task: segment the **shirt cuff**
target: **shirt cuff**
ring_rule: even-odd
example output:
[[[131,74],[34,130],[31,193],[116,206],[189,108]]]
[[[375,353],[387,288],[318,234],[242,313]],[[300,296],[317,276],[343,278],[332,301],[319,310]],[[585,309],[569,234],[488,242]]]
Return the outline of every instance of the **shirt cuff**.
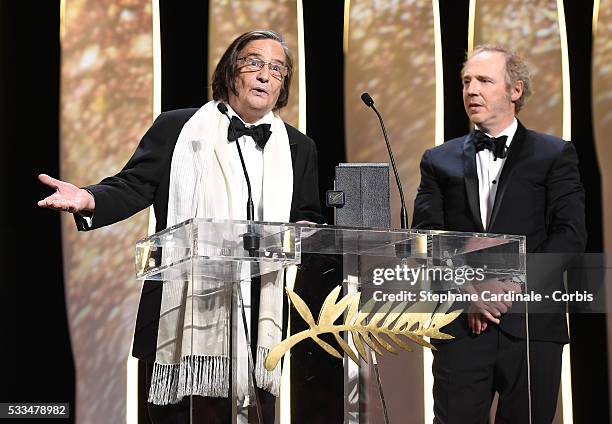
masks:
[[[88,212],[90,211],[81,211],[83,212],[78,212],[74,214],[76,224],[79,230],[84,231],[90,230],[92,228],[93,224],[94,211]],[[82,188],[90,193],[93,198],[93,193],[87,188]]]
[[[89,214],[81,212],[78,213],[78,214],[82,219],[85,225],[88,229],[92,227],[93,219],[93,213]]]

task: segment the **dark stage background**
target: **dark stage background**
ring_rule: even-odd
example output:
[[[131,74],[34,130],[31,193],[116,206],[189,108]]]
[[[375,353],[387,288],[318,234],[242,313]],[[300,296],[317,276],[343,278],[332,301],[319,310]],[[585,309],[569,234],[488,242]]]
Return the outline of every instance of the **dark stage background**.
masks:
[[[0,113],[2,200],[0,227],[1,240],[0,341],[2,372],[0,379],[0,402],[68,402],[75,406],[75,374],[67,325],[63,281],[60,216],[56,212],[38,209],[35,202],[49,193],[35,178],[40,172],[59,175],[59,85],[60,55],[59,32],[60,1],[27,1],[1,0],[0,5]],[[308,135],[316,141],[319,153],[320,189],[322,194],[332,186],[334,165],[345,160],[345,127],[352,124],[344,121],[343,1],[321,2],[311,0],[303,2],[305,53],[308,58],[306,71]],[[572,85],[572,138],[576,139],[583,181],[587,190],[588,252],[603,252],[601,183],[594,141],[591,110],[592,1],[566,1],[565,6]],[[198,56],[192,54],[208,44],[208,26],[198,17],[206,16],[207,2],[182,2],[160,1],[162,56],[163,110],[201,106],[207,99],[206,52]],[[584,315],[571,318],[573,342],[571,346],[574,423],[608,422],[608,375],[606,325],[605,316]],[[468,0],[440,1],[444,70],[445,76],[458,74],[467,46]],[[461,99],[459,78],[447,77],[445,81],[445,139],[464,134],[469,129]],[[332,210],[325,210],[328,221],[332,221]]]

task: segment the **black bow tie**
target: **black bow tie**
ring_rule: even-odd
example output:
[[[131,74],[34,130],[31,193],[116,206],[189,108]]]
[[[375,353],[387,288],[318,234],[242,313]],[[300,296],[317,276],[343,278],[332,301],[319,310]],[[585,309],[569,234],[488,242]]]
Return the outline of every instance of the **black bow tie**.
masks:
[[[507,151],[506,146],[507,136],[502,136],[495,138],[490,137],[483,132],[475,129],[473,136],[473,141],[476,149],[476,153],[486,149],[494,153],[494,161],[498,158],[505,158],[507,155]]]
[[[244,135],[251,136],[257,145],[262,149],[264,148],[271,134],[270,128],[271,124],[262,124],[250,127],[247,128],[241,120],[237,116],[232,116],[228,129],[228,141],[235,141],[240,137]]]

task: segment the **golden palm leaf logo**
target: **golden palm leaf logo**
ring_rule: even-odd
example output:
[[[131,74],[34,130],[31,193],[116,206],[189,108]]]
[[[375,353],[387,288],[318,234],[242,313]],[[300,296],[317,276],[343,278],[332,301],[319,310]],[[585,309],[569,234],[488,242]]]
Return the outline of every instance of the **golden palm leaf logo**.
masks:
[[[367,363],[367,356],[364,343],[378,354],[383,354],[381,347],[396,355],[397,349],[382,336],[386,337],[397,346],[407,351],[413,351],[407,342],[408,340],[418,344],[435,350],[435,347],[423,338],[427,337],[437,339],[453,339],[450,335],[440,332],[440,328],[452,322],[463,311],[443,312],[434,312],[437,304],[432,302],[430,312],[423,312],[422,304],[418,312],[412,312],[407,303],[388,302],[375,312],[359,312],[360,293],[348,294],[337,302],[341,287],[337,286],[326,298],[322,306],[317,323],[305,302],[292,289],[286,288],[287,293],[294,307],[310,328],[287,338],[272,349],[265,360],[265,366],[268,371],[272,371],[285,353],[298,343],[308,338],[312,339],[323,349],[331,355],[341,359],[342,355],[337,349],[318,337],[325,333],[331,333],[341,348],[355,363],[359,364],[359,356]],[[339,333],[350,331],[356,353]],[[372,300],[363,306],[364,311],[371,311],[374,301]],[[346,315],[342,324],[333,324],[345,311]]]

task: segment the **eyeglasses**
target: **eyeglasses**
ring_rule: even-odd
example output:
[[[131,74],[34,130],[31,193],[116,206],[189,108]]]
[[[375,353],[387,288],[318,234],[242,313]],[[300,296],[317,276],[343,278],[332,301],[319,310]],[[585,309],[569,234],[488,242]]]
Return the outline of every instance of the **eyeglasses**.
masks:
[[[288,72],[288,68],[286,65],[276,62],[267,62],[261,59],[253,57],[244,57],[236,59],[239,61],[243,61],[244,65],[243,67],[250,71],[260,71],[267,64],[269,71],[272,76],[278,79],[282,79],[286,76]]]

